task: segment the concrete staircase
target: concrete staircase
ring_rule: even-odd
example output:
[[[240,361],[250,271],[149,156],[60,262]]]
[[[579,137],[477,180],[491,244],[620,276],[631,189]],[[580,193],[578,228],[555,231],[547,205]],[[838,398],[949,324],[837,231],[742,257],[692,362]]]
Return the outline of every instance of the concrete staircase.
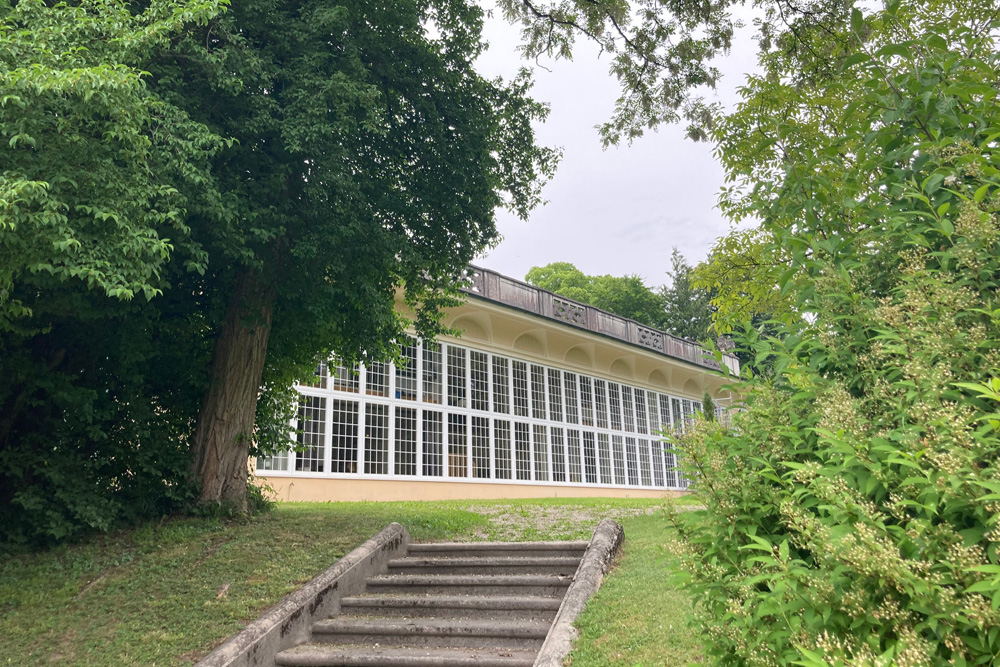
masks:
[[[367,578],[364,594],[341,599],[339,614],[312,624],[311,641],[276,654],[275,665],[308,667],[531,667],[581,561],[588,542],[537,542],[533,543],[458,543],[410,544],[404,557],[389,561],[387,573]]]

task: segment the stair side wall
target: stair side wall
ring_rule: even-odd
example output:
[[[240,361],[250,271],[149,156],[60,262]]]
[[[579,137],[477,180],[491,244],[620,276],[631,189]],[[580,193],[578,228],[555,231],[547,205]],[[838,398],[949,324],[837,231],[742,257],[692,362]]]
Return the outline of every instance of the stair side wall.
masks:
[[[599,524],[590,542],[575,576],[566,593],[544,643],[535,660],[534,667],[563,667],[565,657],[569,654],[573,643],[579,634],[572,624],[583,610],[587,601],[600,587],[604,574],[608,571],[620,552],[625,538],[624,531],[621,525],[609,519],[604,519]]]
[[[406,555],[410,537],[406,529],[398,523],[392,523],[373,537],[339,560],[329,568],[266,612],[199,662],[196,667],[269,667],[274,665],[274,656],[279,652],[309,640],[313,623],[339,612],[341,598],[364,592],[367,577],[387,572],[389,561]]]

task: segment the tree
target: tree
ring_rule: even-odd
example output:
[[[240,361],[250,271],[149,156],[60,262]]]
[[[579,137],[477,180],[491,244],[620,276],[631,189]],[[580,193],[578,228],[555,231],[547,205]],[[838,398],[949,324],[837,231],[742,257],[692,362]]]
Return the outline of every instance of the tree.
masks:
[[[336,349],[341,355],[381,359],[392,356],[408,322],[394,311],[395,289],[404,287],[406,300],[419,315],[415,326],[423,336],[436,333],[437,306],[456,289],[461,271],[480,250],[497,240],[493,210],[504,204],[522,216],[537,203],[539,182],[552,168],[554,152],[534,146],[531,123],[546,112],[526,96],[530,85],[525,75],[510,84],[482,79],[471,66],[481,48],[482,10],[458,0],[373,3],[261,0],[239,3],[208,28],[190,33],[152,63],[153,89],[216,132],[238,142],[213,160],[213,183],[221,206],[192,211],[191,226],[219,263],[199,283],[227,300],[216,328],[211,377],[191,444],[203,502],[245,503],[247,455],[253,439],[259,387],[286,387],[303,364]]]
[[[799,316],[794,310],[792,289],[779,289],[780,278],[790,267],[787,252],[770,244],[766,233],[759,227],[736,229],[717,241],[706,261],[697,265],[691,273],[691,280],[694,287],[711,293],[712,327],[722,335],[751,323],[758,328],[771,319],[789,321]]]
[[[694,270],[680,252],[674,247],[671,257],[671,268],[667,275],[671,281],[669,285],[659,289],[665,314],[662,320],[662,326],[667,332],[680,337],[701,342],[712,337],[712,293],[694,283]]]
[[[140,10],[103,0],[91,0],[54,9],[41,2],[19,2],[0,13],[0,137],[0,162],[0,332],[15,329],[36,304],[13,296],[48,288],[52,283],[77,282],[124,301],[141,294],[148,299],[162,291],[158,279],[174,248],[188,242],[178,182],[203,178],[208,157],[224,145],[222,140],[149,92],[143,78],[142,64],[189,26],[204,25],[220,13],[220,1],[159,0]]]
[[[4,147],[18,171],[5,171],[1,255],[26,259],[3,264],[5,328],[0,333],[0,370],[15,382],[0,389],[4,493],[23,533],[60,538],[83,526],[105,528],[130,510],[135,479],[146,480],[150,505],[174,492],[182,503],[188,487],[175,453],[189,454],[201,501],[246,509],[247,454],[252,447],[286,446],[291,383],[333,350],[350,358],[388,358],[408,323],[395,313],[396,289],[403,288],[423,336],[439,331],[438,309],[454,295],[461,272],[476,253],[496,240],[494,209],[504,205],[523,217],[537,203],[540,184],[552,171],[556,153],[535,145],[532,126],[546,111],[530,99],[526,73],[509,83],[481,78],[471,66],[481,48],[482,10],[459,0],[324,3],[265,0],[242,2],[220,13],[220,5],[158,2],[121,5],[92,0],[71,7],[26,1],[3,13],[0,35],[5,61],[0,119],[9,135]]]
[[[609,68],[622,84],[622,94],[617,101],[613,117],[599,128],[605,145],[632,140],[660,124],[687,121],[689,137],[704,140],[719,106],[705,101],[697,89],[713,88],[721,75],[711,60],[729,51],[734,30],[739,24],[727,11],[735,2],[686,3],[680,0],[631,4],[614,0],[501,0],[499,5],[507,20],[522,25],[523,51],[528,59],[543,55],[569,58],[577,35],[582,35],[598,43],[603,51],[612,55]]]
[[[542,267],[533,267],[524,278],[529,283],[569,298],[603,309],[620,316],[636,320],[652,327],[660,327],[663,315],[661,300],[655,292],[646,286],[638,275],[615,277],[610,275],[590,276],[583,273],[571,263],[556,262]]]
[[[159,323],[160,337],[151,336],[152,319],[142,316],[149,299],[164,298],[171,262],[204,271],[207,260],[186,225],[183,189],[196,190],[206,179],[209,158],[226,145],[222,139],[150,91],[144,73],[149,59],[184,32],[215,19],[221,10],[220,2],[157,1],[134,7],[96,0],[67,5],[20,1],[0,11],[0,251],[0,517],[3,541],[43,541],[64,539],[86,529],[107,529],[119,520],[134,520],[182,508],[191,498],[185,472],[188,454],[184,434],[200,393],[197,350],[179,345],[201,331],[200,322],[181,319]]]
[[[995,82],[1000,74],[996,9],[991,3],[897,2],[838,24],[803,15],[763,56],[764,73],[744,87],[741,107],[718,126],[734,130],[720,150],[736,189],[731,203],[761,220],[761,246],[787,264],[777,278],[777,290],[790,296],[792,310],[813,316],[788,319],[777,338],[744,328],[736,336],[747,352],[775,358],[776,377],[742,385],[748,403],[732,429],[703,422],[684,443],[688,472],[707,508],[704,514],[674,520],[685,539],[677,551],[703,609],[709,658],[725,665],[990,664],[999,653],[1000,555],[994,502],[1000,478],[999,358],[995,343],[1000,335],[1000,160],[995,141],[1000,132]],[[769,266],[759,279],[775,275]]]

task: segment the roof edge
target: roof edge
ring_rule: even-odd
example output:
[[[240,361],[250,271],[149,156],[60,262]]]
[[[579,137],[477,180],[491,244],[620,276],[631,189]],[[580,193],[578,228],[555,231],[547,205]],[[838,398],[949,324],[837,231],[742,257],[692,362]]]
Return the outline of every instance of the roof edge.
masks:
[[[708,369],[722,371],[721,366],[710,354],[707,348],[697,343],[645,325],[641,323],[577,301],[481,267],[470,264],[464,273],[465,283],[459,288],[464,292],[488,301],[508,306],[566,325],[612,338],[661,355],[694,364]],[[729,372],[738,377],[740,372],[740,362],[734,355],[723,353],[723,360]]]

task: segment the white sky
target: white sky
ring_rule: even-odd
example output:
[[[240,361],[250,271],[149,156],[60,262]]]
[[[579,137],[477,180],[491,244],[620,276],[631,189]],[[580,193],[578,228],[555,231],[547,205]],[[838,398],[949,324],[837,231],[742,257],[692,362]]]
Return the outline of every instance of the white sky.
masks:
[[[535,128],[540,145],[563,147],[564,153],[555,176],[542,192],[547,203],[534,210],[527,223],[504,211],[498,212],[498,226],[503,238],[499,246],[476,260],[477,264],[521,280],[531,267],[567,260],[587,274],[640,275],[650,287],[665,283],[672,247],[676,246],[692,265],[704,259],[716,239],[726,233],[729,226],[716,206],[718,192],[724,183],[722,168],[713,160],[711,143],[695,143],[684,138],[684,126],[664,126],[629,145],[602,150],[596,125],[610,119],[619,90],[617,82],[607,71],[609,56],[598,57],[598,49],[582,37],[577,40],[574,61],[541,61],[551,71],[535,68],[534,98],[551,105],[549,120]],[[520,32],[495,15],[487,21],[485,36],[491,46],[477,64],[483,75],[511,77],[525,64],[516,51]],[[736,89],[756,62],[756,43],[750,38],[750,27],[742,29],[729,57],[717,63],[724,77],[713,98],[729,106],[737,100]]]

